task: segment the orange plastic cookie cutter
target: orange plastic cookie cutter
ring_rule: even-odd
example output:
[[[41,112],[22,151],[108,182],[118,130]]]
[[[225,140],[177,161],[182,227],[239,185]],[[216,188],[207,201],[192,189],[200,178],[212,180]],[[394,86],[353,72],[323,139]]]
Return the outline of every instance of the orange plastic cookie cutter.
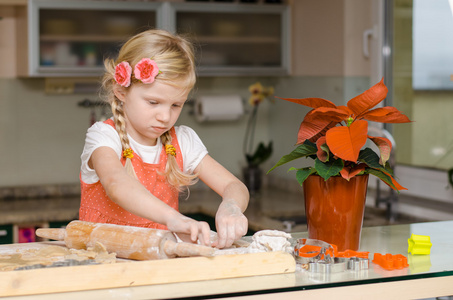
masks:
[[[304,257],[314,257],[320,254],[322,247],[318,246],[309,245],[305,245],[301,247],[300,247],[298,251],[299,256]]]
[[[351,250],[346,250],[342,252],[338,252],[336,255],[336,257],[352,258],[352,257],[363,258],[368,259],[369,253],[370,252],[362,252]]]
[[[400,254],[393,255],[391,254],[385,254],[385,255],[378,253],[374,253],[374,258],[372,262],[378,265],[387,270],[403,269],[409,266],[407,262],[407,258],[404,256]]]
[[[350,258],[354,257],[368,259],[369,253],[370,252],[363,252],[351,250],[350,249],[340,252],[339,253],[337,245],[333,244],[331,244],[332,248],[331,248],[326,251],[326,255],[330,255],[333,257]]]

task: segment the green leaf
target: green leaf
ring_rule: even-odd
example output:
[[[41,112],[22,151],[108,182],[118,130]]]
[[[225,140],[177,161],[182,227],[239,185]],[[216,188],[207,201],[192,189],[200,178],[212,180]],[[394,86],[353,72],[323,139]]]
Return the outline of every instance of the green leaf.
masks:
[[[312,174],[316,173],[316,169],[315,168],[307,167],[309,168],[305,168],[299,169],[296,173],[296,178],[300,185],[302,186],[304,181]]]
[[[371,168],[379,170],[382,172],[385,172],[393,176],[393,171],[390,166],[388,162],[386,162],[385,167],[383,166],[379,163],[380,159],[377,153],[373,151],[373,150],[369,148],[366,148],[362,150],[361,149],[358,160],[363,163],[367,165]]]
[[[257,166],[261,164],[268,159],[271,155],[273,151],[273,146],[272,142],[273,141],[269,142],[268,146],[265,146],[265,144],[261,142],[257,147],[256,152],[252,155],[246,154],[246,158],[249,165],[252,165]]]
[[[394,176],[393,170],[392,169],[389,163],[387,162],[386,161],[385,167],[385,171],[392,176]]]
[[[369,148],[364,148],[366,149],[361,150],[359,154],[358,161],[359,161],[366,164],[367,165],[371,168],[379,170],[383,172],[385,171],[391,175],[393,175],[393,172],[389,164],[387,162],[385,167],[383,166],[379,163],[380,159],[377,153],[373,151],[373,150]]]
[[[383,167],[381,166],[383,165],[379,164],[379,157],[373,150],[369,148],[364,148],[366,149],[361,150],[359,154],[358,160],[366,164],[370,167],[372,168],[379,169]]]
[[[372,169],[368,169],[367,168],[366,173],[373,175],[377,177],[395,189],[399,193],[398,189],[396,187],[393,183],[390,177],[382,171],[380,170]]]
[[[271,172],[275,168],[291,161],[302,157],[306,157],[311,155],[315,155],[317,151],[317,148],[315,144],[307,140],[301,145],[300,145],[294,150],[289,154],[285,155],[278,161],[276,165],[271,168],[267,173]]]
[[[342,159],[331,160],[327,162],[324,163],[318,159],[315,159],[315,168],[317,172],[320,176],[326,180],[332,176],[334,176],[338,175],[341,170],[343,169],[344,165],[344,163]]]

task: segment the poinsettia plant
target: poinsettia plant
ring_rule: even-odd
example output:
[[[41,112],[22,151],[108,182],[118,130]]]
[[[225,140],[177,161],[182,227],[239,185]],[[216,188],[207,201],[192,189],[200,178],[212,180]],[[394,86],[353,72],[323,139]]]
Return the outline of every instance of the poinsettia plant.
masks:
[[[301,99],[287,98],[279,98],[313,108],[304,118],[299,129],[297,143],[298,147],[288,155],[284,155],[268,173],[277,167],[302,157],[314,159],[314,167],[290,168],[290,170],[296,170],[296,178],[301,185],[311,174],[316,174],[327,180],[333,176],[342,176],[346,181],[358,175],[369,174],[376,176],[392,188],[399,191],[405,189],[393,177],[393,172],[388,162],[392,146],[391,141],[384,137],[374,137],[368,135],[368,121],[387,123],[404,123],[411,122],[408,117],[392,106],[373,108],[386,98],[388,90],[382,79],[381,81],[366,91],[348,101],[347,106],[337,106],[330,101],[320,98],[305,98]],[[379,154],[369,148],[363,148],[369,138],[379,148]]]

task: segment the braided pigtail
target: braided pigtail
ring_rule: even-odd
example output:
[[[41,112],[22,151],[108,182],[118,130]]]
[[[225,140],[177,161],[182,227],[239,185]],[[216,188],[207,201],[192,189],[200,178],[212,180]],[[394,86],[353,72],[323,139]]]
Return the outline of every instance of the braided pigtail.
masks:
[[[174,147],[171,143],[172,139],[169,131],[166,131],[161,137],[162,144],[166,151],[167,157],[167,162],[165,171],[165,175],[169,183],[181,192],[181,187],[195,184],[198,180],[197,174],[188,174],[181,171],[177,163],[176,156],[176,152]]]
[[[126,131],[126,126],[123,109],[122,102],[116,99],[112,102],[111,108],[112,106],[112,112],[114,119],[115,127],[119,135],[122,146],[122,156],[126,159],[125,166],[127,173],[133,177],[138,178],[134,170],[132,162],[133,152],[130,146],[128,137]]]
[[[125,167],[128,174],[137,179],[132,163],[131,159],[133,156],[126,130],[126,123],[123,108],[122,102],[115,96],[114,89],[115,82],[114,78],[115,68],[115,61],[111,59],[106,59],[104,63],[107,72],[105,74],[102,81],[102,88],[103,94],[101,94],[101,98],[105,99],[106,102],[110,104],[113,117],[116,129],[119,135],[122,146],[122,156],[126,158]]]

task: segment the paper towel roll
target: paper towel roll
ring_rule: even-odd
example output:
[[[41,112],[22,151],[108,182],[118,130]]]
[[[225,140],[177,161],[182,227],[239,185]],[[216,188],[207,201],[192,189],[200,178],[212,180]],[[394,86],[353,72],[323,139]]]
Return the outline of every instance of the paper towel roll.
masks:
[[[244,111],[242,100],[239,95],[215,95],[211,96],[200,96],[196,98],[195,107],[195,115],[196,119],[200,122],[213,121],[232,121],[237,120],[243,115]]]

